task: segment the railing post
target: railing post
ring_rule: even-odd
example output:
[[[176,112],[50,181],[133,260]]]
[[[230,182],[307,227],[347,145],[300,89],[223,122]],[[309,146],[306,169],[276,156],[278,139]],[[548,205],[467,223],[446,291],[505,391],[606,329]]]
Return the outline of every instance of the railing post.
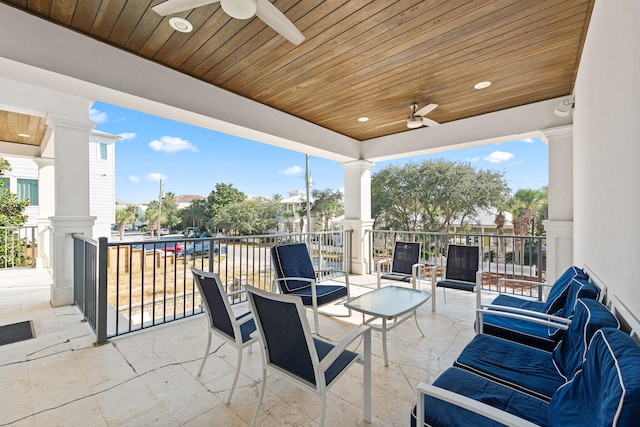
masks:
[[[108,241],[106,237],[100,237],[98,240],[98,279],[97,296],[96,319],[96,334],[97,340],[95,344],[100,345],[107,342],[107,263]]]

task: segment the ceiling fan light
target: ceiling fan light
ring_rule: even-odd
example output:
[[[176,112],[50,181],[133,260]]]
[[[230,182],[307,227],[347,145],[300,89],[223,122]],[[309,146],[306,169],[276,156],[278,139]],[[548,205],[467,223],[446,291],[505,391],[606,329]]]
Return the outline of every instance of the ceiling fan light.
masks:
[[[248,19],[252,17],[256,14],[257,9],[257,5],[256,0],[221,0],[221,6],[224,11],[230,16],[237,19]]]
[[[422,126],[422,119],[421,117],[411,116],[407,121],[407,127],[413,129],[418,128]]]

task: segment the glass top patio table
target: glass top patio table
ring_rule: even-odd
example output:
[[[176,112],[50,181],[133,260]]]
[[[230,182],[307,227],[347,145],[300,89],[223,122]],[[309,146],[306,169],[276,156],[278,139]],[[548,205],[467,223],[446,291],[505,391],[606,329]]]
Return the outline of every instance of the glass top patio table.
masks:
[[[355,311],[363,313],[363,324],[369,325],[372,329],[382,331],[383,350],[385,366],[388,366],[387,344],[386,333],[411,317],[414,317],[418,329],[424,338],[424,335],[417,321],[416,309],[431,298],[431,293],[429,292],[394,286],[387,286],[372,291],[352,299],[344,303],[345,306]],[[382,325],[378,325],[373,323],[377,319],[382,319]],[[372,316],[368,319],[365,319],[365,315]],[[389,326],[387,320],[392,321]]]

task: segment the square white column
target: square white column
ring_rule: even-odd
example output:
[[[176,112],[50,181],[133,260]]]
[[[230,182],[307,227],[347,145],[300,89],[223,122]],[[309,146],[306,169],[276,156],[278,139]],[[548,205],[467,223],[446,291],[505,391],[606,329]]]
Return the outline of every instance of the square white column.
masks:
[[[353,245],[351,253],[351,274],[365,274],[369,272],[369,256],[371,251],[367,231],[372,230],[374,221],[371,217],[371,169],[374,164],[364,160],[342,163],[345,174],[345,218],[342,223],[344,229],[353,231],[352,241]]]

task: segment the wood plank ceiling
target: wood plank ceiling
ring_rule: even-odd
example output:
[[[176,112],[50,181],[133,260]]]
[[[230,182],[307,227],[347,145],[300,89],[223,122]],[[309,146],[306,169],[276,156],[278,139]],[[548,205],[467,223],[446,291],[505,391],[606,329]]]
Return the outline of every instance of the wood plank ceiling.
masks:
[[[291,44],[256,17],[246,20],[231,19],[216,2],[177,14],[193,23],[194,31],[187,34],[174,31],[168,24],[169,17],[161,17],[150,9],[163,0],[97,0],[93,1],[59,0],[0,0],[4,3],[235,93],[359,140],[410,130],[404,121],[410,113],[409,104],[440,104],[428,117],[442,123],[571,94],[594,0],[378,0],[374,1],[356,0],[276,0],[272,2],[305,34],[306,40],[298,46]],[[474,90],[474,83],[492,81],[488,89]],[[370,117],[366,124],[356,120],[362,116]]]

